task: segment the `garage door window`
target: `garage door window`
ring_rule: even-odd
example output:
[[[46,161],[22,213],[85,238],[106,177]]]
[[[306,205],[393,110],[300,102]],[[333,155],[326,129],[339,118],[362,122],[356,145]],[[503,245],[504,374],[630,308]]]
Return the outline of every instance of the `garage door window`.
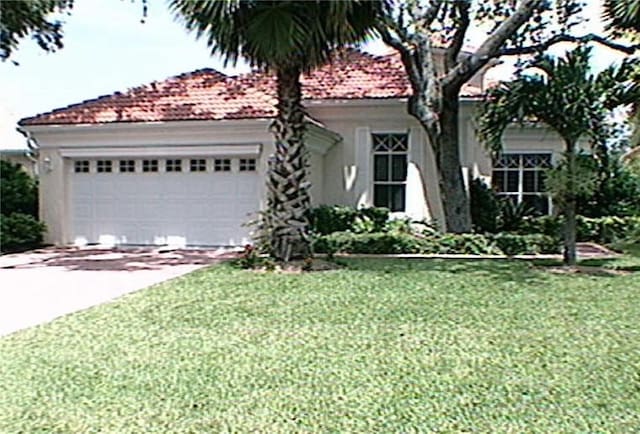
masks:
[[[206,171],[206,160],[204,159],[191,159],[190,162],[190,171],[193,172],[202,172]]]
[[[142,168],[143,172],[158,172],[158,160],[143,160],[142,164]]]
[[[229,159],[215,159],[214,162],[214,171],[217,172],[227,172],[231,170],[231,160]]]
[[[239,164],[239,169],[241,172],[254,171],[256,170],[256,159],[240,159]]]
[[[178,159],[169,159],[167,160],[166,161],[166,172],[181,172],[182,170],[182,160]]]
[[[120,160],[119,165],[119,171],[122,173],[131,173],[135,172],[135,160]]]
[[[89,173],[90,171],[90,162],[87,160],[80,160],[74,162],[74,172],[77,173]]]
[[[96,166],[98,174],[99,173],[111,173],[112,171],[112,161],[108,160],[98,160]]]

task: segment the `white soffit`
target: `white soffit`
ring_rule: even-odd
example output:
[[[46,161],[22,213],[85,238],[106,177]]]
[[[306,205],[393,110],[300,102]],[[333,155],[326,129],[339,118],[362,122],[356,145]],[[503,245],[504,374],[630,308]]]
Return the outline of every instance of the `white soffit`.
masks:
[[[155,146],[133,147],[103,147],[81,148],[60,148],[60,154],[64,157],[80,158],[101,157],[117,157],[170,156],[214,156],[218,155],[231,156],[258,156],[261,152],[262,144],[245,144],[241,145],[221,145],[199,146]]]

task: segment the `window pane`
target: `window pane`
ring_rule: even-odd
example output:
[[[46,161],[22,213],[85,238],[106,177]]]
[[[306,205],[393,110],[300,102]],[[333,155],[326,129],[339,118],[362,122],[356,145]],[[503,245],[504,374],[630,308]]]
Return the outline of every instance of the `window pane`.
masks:
[[[506,167],[513,168],[519,168],[520,166],[520,154],[508,154],[504,156]]]
[[[509,192],[518,192],[519,190],[519,172],[517,171],[510,171],[506,172],[507,179],[506,186],[506,191]]]
[[[392,212],[399,211],[405,211],[405,185],[390,185],[391,193],[391,202],[389,206],[388,206]]]
[[[536,171],[526,170],[528,171],[523,171],[523,192],[535,192],[537,191],[536,186]]]
[[[389,207],[389,185],[374,185],[374,207]]]
[[[546,192],[546,183],[545,185],[546,177],[546,171],[539,171],[538,174],[538,191],[542,192]]]
[[[388,140],[388,136],[383,134],[373,134],[372,136],[372,140],[373,150],[376,152],[384,152],[389,151]]]
[[[374,155],[374,181],[389,181],[389,172],[388,174],[389,166],[389,155]]]
[[[406,181],[407,171],[407,160],[406,155],[392,155],[392,181]]]
[[[496,192],[500,192],[504,191],[504,187],[505,173],[504,171],[494,171],[492,175],[492,187]]]

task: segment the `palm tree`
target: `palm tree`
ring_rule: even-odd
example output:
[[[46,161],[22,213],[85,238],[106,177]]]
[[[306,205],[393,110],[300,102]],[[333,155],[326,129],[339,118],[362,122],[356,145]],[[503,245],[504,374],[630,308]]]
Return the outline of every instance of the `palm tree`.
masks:
[[[267,177],[267,207],[261,214],[259,226],[259,238],[275,259],[287,261],[293,258],[310,256],[308,211],[310,207],[309,183],[307,179],[307,151],[304,144],[305,122],[305,110],[301,101],[300,75],[330,60],[332,53],[339,47],[361,41],[369,35],[383,2],[359,0],[340,2],[304,1],[214,0],[203,1],[183,0],[171,0],[170,7],[189,31],[195,31],[198,38],[204,37],[214,53],[222,55],[227,62],[235,63],[239,58],[244,58],[254,67],[263,68],[275,74],[277,91],[277,114],[271,126],[275,144],[275,154],[270,158]]]
[[[605,0],[604,5],[603,17],[609,22],[610,27],[619,31],[629,31],[637,33],[640,32],[640,0]]]
[[[488,92],[485,100],[479,109],[477,134],[480,140],[497,154],[502,148],[502,135],[509,124],[526,122],[543,123],[558,133],[563,140],[565,147],[562,165],[565,169],[564,187],[554,196],[564,216],[564,260],[567,265],[576,265],[576,194],[584,191],[586,180],[580,176],[583,172],[580,167],[579,142],[587,139],[595,149],[604,146],[610,132],[607,117],[615,107],[629,104],[640,96],[640,85],[632,76],[634,62],[628,59],[618,67],[610,67],[596,75],[591,73],[589,64],[591,49],[581,46],[568,53],[565,58],[559,59],[546,55],[533,62],[526,74],[510,82],[505,82]]]

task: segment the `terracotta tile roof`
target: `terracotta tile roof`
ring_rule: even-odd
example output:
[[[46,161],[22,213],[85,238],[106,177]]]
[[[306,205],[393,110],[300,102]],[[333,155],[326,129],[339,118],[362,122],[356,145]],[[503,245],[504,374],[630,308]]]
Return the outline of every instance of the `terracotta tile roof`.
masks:
[[[271,75],[259,71],[237,76],[227,76],[217,71],[207,68],[175,76],[160,82],[155,82],[128,90],[96,98],[21,120],[20,125],[69,124],[88,124],[122,122],[147,122],[160,121],[266,118],[275,116],[275,81]],[[328,64],[303,77],[303,98],[315,100],[397,98],[407,97],[411,91],[409,83],[398,55],[376,56],[350,49]],[[481,93],[481,89],[467,85],[463,90],[463,96],[476,96]]]

